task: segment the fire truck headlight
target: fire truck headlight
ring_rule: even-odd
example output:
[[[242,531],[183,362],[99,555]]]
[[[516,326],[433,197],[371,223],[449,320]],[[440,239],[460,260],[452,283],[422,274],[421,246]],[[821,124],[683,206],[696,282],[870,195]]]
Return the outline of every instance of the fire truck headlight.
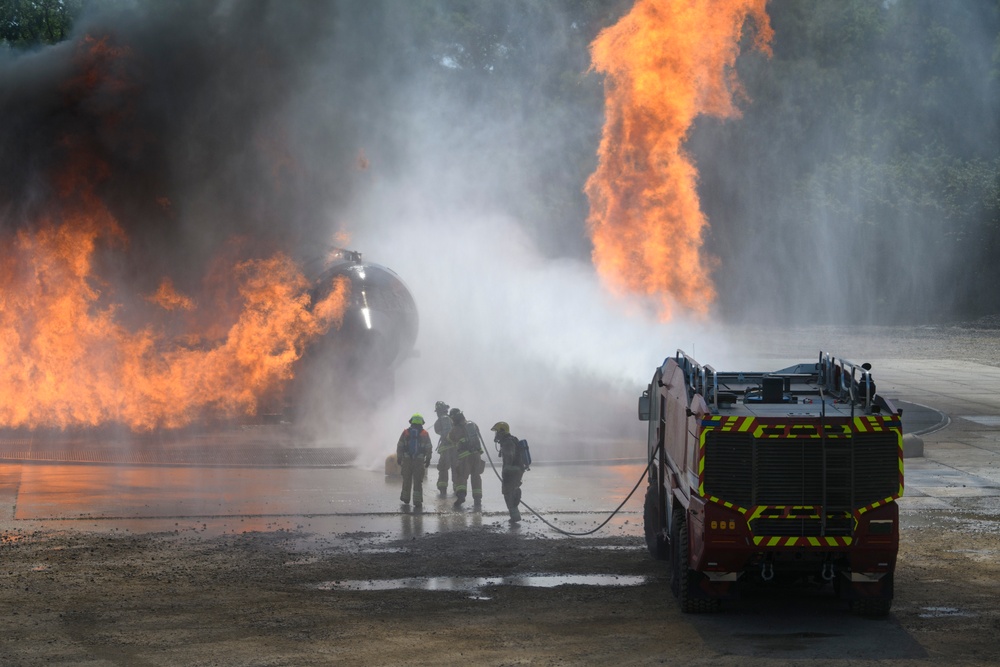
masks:
[[[710,523],[710,528],[714,530],[735,530],[736,526],[736,522],[733,520],[728,520],[728,524],[726,520],[717,521],[719,520],[712,520]]]

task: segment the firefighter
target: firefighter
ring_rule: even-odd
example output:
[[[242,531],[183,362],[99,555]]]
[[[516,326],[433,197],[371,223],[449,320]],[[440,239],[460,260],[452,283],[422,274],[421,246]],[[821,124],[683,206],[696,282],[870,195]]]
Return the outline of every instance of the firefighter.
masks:
[[[432,445],[428,432],[423,428],[424,420],[420,414],[413,414],[409,421],[409,427],[404,430],[397,442],[396,461],[400,465],[403,482],[400,500],[405,505],[409,505],[412,487],[412,493],[414,508],[419,511],[422,507],[422,486],[425,469],[429,467],[432,455]]]
[[[475,510],[481,510],[482,488],[481,474],[485,468],[485,462],[481,456],[483,452],[478,428],[475,423],[467,420],[459,408],[451,408],[449,414],[452,424],[447,440],[456,447],[457,464],[454,469],[455,474],[454,479],[456,498],[453,506],[459,510],[466,499],[470,481]]]
[[[437,452],[439,456],[437,466],[438,474],[437,487],[441,498],[446,497],[449,479],[451,475],[453,491],[455,490],[455,476],[454,469],[457,463],[456,446],[447,440],[447,436],[452,426],[452,421],[448,415],[449,407],[444,401],[438,401],[435,405],[435,410],[437,417],[433,427],[435,432],[439,437]]]
[[[510,516],[509,523],[519,523],[521,516],[518,507],[520,502],[522,478],[526,467],[519,452],[519,440],[510,433],[509,425],[502,421],[496,423],[491,429],[495,434],[494,441],[497,445],[497,449],[502,461],[502,491]]]

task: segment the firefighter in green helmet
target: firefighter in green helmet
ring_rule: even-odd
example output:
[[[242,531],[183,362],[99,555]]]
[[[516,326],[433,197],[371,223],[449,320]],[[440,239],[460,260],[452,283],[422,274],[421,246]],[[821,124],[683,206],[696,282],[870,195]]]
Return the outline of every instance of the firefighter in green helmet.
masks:
[[[509,425],[502,421],[496,423],[491,429],[495,434],[494,441],[502,461],[501,479],[502,483],[502,491],[510,516],[510,523],[516,523],[522,519],[518,507],[521,497],[521,487],[523,474],[527,466],[519,452],[519,440],[510,433]]]
[[[401,468],[402,480],[402,489],[400,500],[405,505],[409,505],[412,490],[412,496],[415,509],[420,510],[422,506],[422,485],[426,468],[429,467],[432,455],[432,446],[428,432],[424,428],[424,418],[419,414],[413,414],[409,421],[409,426],[402,433],[397,442],[396,459]]]

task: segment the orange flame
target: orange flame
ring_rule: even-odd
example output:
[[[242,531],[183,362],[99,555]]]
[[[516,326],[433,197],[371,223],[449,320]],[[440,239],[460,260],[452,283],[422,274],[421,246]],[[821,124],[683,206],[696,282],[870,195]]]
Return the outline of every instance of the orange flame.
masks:
[[[109,423],[125,424],[135,430],[181,427],[207,415],[229,418],[254,412],[259,397],[280,387],[292,377],[294,365],[310,341],[339,325],[347,303],[349,283],[342,279],[322,302],[311,304],[310,284],[292,260],[283,254],[238,262],[229,273],[239,300],[234,315],[210,305],[200,314],[212,316],[201,328],[173,338],[149,325],[137,331],[127,329],[119,316],[125,300],[116,300],[113,287],[94,274],[93,257],[101,243],[124,242],[124,235],[107,209],[87,191],[75,191],[73,178],[63,184],[80,202],[81,211],[62,212],[60,223],[45,219],[34,229],[0,240],[0,377],[0,427],[43,427],[97,426]],[[167,278],[152,299],[166,309],[192,310],[196,302],[176,292]]]
[[[605,74],[606,120],[598,153],[599,163],[585,187],[592,208],[588,221],[594,246],[593,259],[601,278],[615,290],[650,295],[658,300],[662,319],[668,320],[676,303],[703,316],[716,295],[710,275],[713,259],[702,254],[703,235],[708,225],[697,194],[697,170],[682,146],[694,120],[701,113],[726,118],[740,116],[732,95],[743,94],[734,70],[743,23],[751,15],[756,25],[755,47],[770,55],[771,28],[763,0],[638,0],[632,10],[615,25],[602,31],[591,45],[593,69]]]
[[[146,297],[146,300],[160,306],[166,310],[192,310],[194,307],[194,302],[188,297],[177,292],[170,278],[164,278],[156,292],[152,295]]]
[[[278,393],[293,376],[294,366],[310,342],[341,323],[348,301],[349,281],[340,278],[321,302],[312,304],[311,284],[289,257],[279,253],[269,258],[236,261],[209,276],[224,279],[225,285],[211,284],[199,300],[177,292],[170,278],[164,278],[153,295],[117,294],[110,280],[97,274],[95,252],[128,247],[128,238],[95,191],[95,185],[111,178],[110,167],[95,156],[85,137],[69,135],[60,138],[62,150],[76,161],[53,179],[60,199],[52,203],[49,216],[0,239],[0,428],[97,426],[121,423],[137,431],[184,426],[202,418],[230,418],[255,412],[260,398]],[[78,72],[62,88],[70,100],[98,95],[102,102],[95,117],[104,123],[101,129],[140,147],[147,137],[124,122],[133,114],[128,94],[134,87],[135,54],[109,37],[82,38],[75,53]],[[159,324],[125,325],[130,306],[144,301],[163,309]],[[161,196],[156,202],[169,209],[170,201]],[[13,227],[0,218],[0,228]]]

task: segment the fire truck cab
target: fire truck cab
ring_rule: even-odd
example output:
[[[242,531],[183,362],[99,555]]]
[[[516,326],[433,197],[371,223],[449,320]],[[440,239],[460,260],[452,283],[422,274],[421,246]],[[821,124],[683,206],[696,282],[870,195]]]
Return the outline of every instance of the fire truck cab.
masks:
[[[655,558],[672,561],[671,587],[684,612],[715,611],[724,599],[738,596],[740,584],[805,581],[830,583],[856,614],[884,617],[890,611],[899,534],[897,499],[903,494],[902,411],[876,392],[869,364],[858,365],[821,352],[818,360],[770,372],[719,372],[679,350],[659,367],[639,401],[639,420],[648,421],[648,483],[644,506],[644,531],[648,549]]]

